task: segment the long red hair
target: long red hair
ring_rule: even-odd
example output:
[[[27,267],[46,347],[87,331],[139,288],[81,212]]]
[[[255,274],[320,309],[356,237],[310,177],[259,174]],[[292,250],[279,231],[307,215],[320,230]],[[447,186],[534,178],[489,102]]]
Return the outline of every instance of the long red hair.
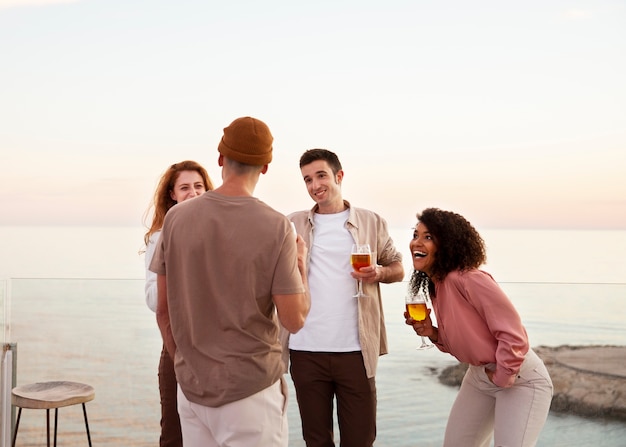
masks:
[[[153,206],[154,210],[151,223],[148,227],[148,231],[144,234],[144,243],[147,245],[151,235],[155,232],[161,230],[165,216],[168,210],[177,203],[171,197],[171,193],[181,172],[186,171],[195,171],[199,173],[202,178],[207,191],[215,189],[205,168],[197,162],[190,160],[186,160],[170,166],[161,177],[154,194],[153,200],[146,213],[145,220]]]

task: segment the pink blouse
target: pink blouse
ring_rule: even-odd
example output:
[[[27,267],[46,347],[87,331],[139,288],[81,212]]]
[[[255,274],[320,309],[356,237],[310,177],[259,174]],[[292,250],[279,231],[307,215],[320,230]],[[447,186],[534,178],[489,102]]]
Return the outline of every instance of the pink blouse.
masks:
[[[465,271],[454,271],[448,274],[443,281],[435,283],[436,295],[432,301],[438,327],[438,340],[436,346],[443,352],[450,353],[461,362],[473,365],[485,365],[491,363],[496,365],[493,381],[497,386],[508,387],[512,385],[529,348],[528,336],[519,315],[509,299],[489,273],[476,269]]]

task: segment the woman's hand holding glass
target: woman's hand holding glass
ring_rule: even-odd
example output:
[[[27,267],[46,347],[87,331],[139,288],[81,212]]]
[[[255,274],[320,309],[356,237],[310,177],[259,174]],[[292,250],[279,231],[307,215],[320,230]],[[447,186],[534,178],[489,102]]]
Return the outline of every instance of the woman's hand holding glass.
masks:
[[[433,347],[433,345],[427,343],[425,337],[433,337],[435,334],[435,329],[432,324],[432,321],[430,317],[431,309],[426,306],[425,300],[421,297],[411,296],[407,296],[406,303],[406,309],[404,313],[405,321],[406,324],[412,326],[416,333],[421,337],[422,343],[423,344],[416,349],[428,349]],[[418,318],[416,313],[411,316],[409,307],[415,306],[423,309],[423,313],[420,312],[420,317],[424,316],[423,319],[417,320],[414,318]]]

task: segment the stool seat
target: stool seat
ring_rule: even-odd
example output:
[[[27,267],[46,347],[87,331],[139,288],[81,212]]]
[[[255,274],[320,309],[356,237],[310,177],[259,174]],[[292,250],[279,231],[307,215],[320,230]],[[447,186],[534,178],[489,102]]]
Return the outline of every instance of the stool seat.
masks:
[[[89,402],[95,398],[95,391],[93,387],[89,385],[81,383],[65,381],[53,381],[49,382],[34,383],[13,388],[12,393],[12,404],[20,408],[37,409],[46,409],[57,408]]]
[[[16,387],[12,391],[12,405],[19,408],[15,429],[13,436],[12,446],[15,447],[22,411],[22,409],[46,409],[47,446],[50,447],[50,410],[54,408],[54,446],[56,447],[57,443],[57,434],[58,412],[59,408],[77,404],[81,404],[84,418],[88,444],[91,447],[91,439],[85,403],[93,400],[95,396],[95,392],[93,387],[89,385],[81,383],[65,381],[52,381],[46,382],[34,383]]]

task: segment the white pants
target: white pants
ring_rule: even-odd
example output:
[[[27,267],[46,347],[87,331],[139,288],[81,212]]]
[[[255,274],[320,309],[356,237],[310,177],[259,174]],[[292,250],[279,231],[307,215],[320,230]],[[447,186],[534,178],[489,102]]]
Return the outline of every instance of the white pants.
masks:
[[[493,384],[486,375],[485,368],[496,365],[470,366],[464,378],[458,395],[453,405],[447,424],[444,442],[444,447],[488,447],[493,434],[495,447],[530,447],[535,445],[547,418],[552,398],[553,388],[547,369],[540,358],[531,349],[527,354],[513,386],[509,388],[500,388]]]
[[[288,447],[288,424],[286,408],[287,402],[287,386],[285,380],[281,379],[269,387],[249,397],[215,408],[201,405],[188,401],[179,385],[178,390],[178,410],[180,417],[184,447]]]

